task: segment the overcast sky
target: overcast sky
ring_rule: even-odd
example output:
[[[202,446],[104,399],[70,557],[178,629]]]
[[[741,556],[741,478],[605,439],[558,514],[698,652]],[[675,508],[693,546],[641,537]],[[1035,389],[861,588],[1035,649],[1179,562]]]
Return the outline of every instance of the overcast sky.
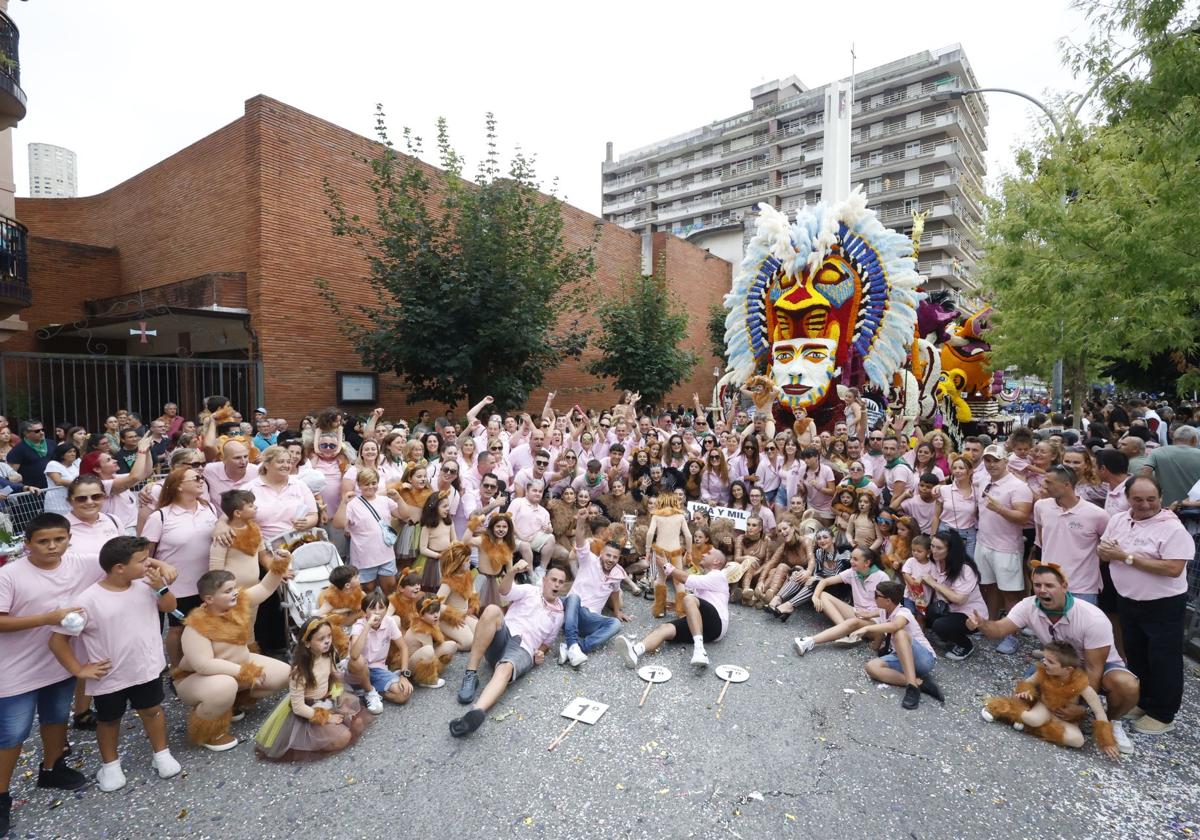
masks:
[[[263,93],[352,130],[370,134],[375,102],[383,102],[396,139],[403,124],[430,138],[437,116],[448,117],[456,147],[474,162],[482,145],[484,112],[496,112],[502,140],[536,154],[543,183],[557,176],[567,201],[598,213],[600,166],[609,139],[620,153],[747,109],[752,85],[793,74],[812,87],[849,74],[851,40],[862,70],[923,50],[961,42],[981,85],[1016,88],[1033,94],[1082,89],[1061,65],[1057,43],[1062,36],[1085,37],[1084,23],[1066,0],[899,2],[642,2],[571,3],[553,2],[425,3],[349,0],[323,4],[272,0],[195,2],[188,0],[11,0],[9,12],[21,29],[21,83],[28,96],[28,114],[14,134],[17,195],[28,195],[27,143],[49,141],[77,152],[81,196],[102,192],[242,115],[245,99]],[[1012,148],[1028,130],[1034,109],[1018,98],[991,94],[989,175],[1010,164]]]

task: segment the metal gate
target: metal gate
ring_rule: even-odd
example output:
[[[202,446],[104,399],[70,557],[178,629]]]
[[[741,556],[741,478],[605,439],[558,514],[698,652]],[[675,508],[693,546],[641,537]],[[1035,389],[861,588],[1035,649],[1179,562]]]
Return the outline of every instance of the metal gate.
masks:
[[[164,403],[176,403],[182,416],[194,418],[202,411],[204,397],[219,394],[229,397],[233,405],[248,416],[261,398],[261,364],[248,360],[195,359],[0,352],[0,411],[10,420],[37,418],[46,423],[68,422],[83,426],[93,433],[102,431],[105,418],[122,408],[136,412],[146,422],[161,415]]]

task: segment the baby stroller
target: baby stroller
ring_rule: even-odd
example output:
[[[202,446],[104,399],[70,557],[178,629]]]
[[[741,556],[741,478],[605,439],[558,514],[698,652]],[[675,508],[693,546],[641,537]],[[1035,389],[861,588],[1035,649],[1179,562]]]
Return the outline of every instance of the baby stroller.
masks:
[[[292,566],[295,576],[292,580],[285,581],[280,591],[287,633],[294,640],[300,626],[316,610],[318,593],[328,585],[331,572],[342,564],[341,557],[323,529],[316,528],[306,532],[290,532],[272,541],[272,549],[291,546]]]

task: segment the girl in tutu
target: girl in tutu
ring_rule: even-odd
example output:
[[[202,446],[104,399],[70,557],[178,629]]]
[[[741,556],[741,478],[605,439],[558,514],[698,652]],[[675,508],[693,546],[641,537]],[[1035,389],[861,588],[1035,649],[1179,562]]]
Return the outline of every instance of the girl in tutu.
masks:
[[[478,574],[476,578],[476,588],[479,593],[479,603],[478,608],[480,613],[490,605],[503,606],[498,582],[511,566],[516,545],[511,516],[506,512],[493,515],[485,528],[478,535],[471,537],[470,542],[479,548]]]
[[[289,692],[264,723],[255,737],[259,754],[270,760],[294,760],[313,759],[345,748],[360,734],[366,723],[359,701],[353,694],[344,690],[342,673],[337,670],[332,652],[333,636],[329,617],[313,616],[300,627],[299,640],[293,650]]]
[[[439,559],[441,570],[441,585],[436,596],[443,601],[444,607],[441,613],[440,626],[445,636],[456,643],[460,651],[470,651],[479,610],[479,595],[475,589],[470,567],[470,547],[463,542],[455,541],[441,555]]]

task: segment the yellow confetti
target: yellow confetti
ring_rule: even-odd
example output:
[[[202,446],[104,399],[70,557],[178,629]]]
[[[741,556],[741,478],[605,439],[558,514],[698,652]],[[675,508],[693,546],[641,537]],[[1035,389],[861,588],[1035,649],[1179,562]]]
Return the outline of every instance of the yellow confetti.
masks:
[[[188,810],[185,808],[180,811],[177,815],[177,819],[181,820],[186,818],[188,815]]]
[[[656,792],[660,795],[665,795],[669,792],[669,788],[663,788],[659,790]]]
[[[797,817],[789,813],[785,813],[785,817],[789,820],[792,821],[796,821]]]
[[[526,826],[530,826],[534,823],[533,817],[529,816],[524,819],[524,823]]]
[[[741,811],[738,809],[734,809],[733,812],[732,812],[734,816],[741,816]]]
[[[355,778],[351,776],[347,778],[347,784],[352,785],[355,783]]]
[[[625,785],[621,783],[617,783],[616,785],[616,789],[619,790],[623,790],[625,789]]]

